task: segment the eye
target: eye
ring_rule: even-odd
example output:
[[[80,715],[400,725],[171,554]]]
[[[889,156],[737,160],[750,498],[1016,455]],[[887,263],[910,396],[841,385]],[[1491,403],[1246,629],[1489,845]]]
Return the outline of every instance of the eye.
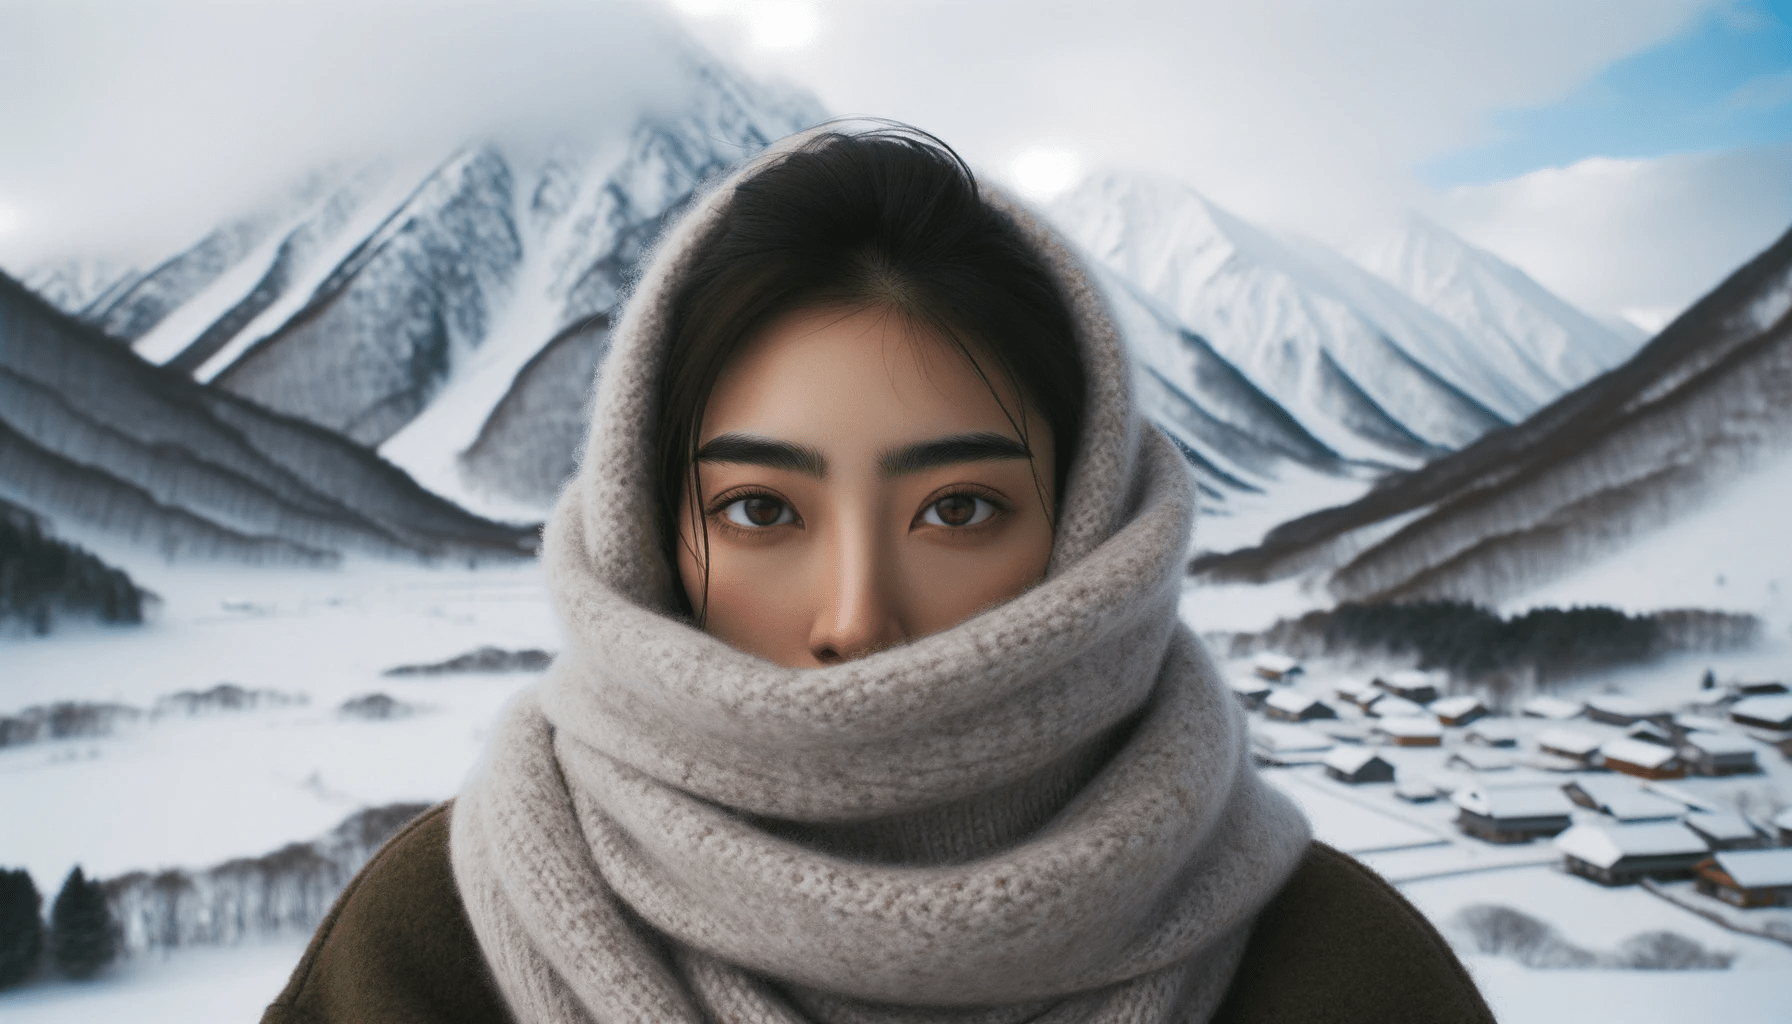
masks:
[[[794,510],[785,502],[769,496],[757,495],[736,499],[725,506],[723,513],[730,523],[744,528],[757,529],[792,523],[796,521]]]
[[[998,510],[990,500],[969,494],[952,494],[941,498],[927,506],[921,518],[926,524],[957,528],[978,525],[988,520]]]

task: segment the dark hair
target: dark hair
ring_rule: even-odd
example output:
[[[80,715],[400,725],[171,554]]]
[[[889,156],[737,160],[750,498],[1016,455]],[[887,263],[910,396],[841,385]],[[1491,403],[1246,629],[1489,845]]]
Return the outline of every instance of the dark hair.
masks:
[[[1083,420],[1084,374],[1070,311],[1046,266],[1009,217],[984,202],[972,172],[949,147],[924,133],[901,126],[854,134],[825,132],[736,186],[722,221],[698,247],[694,262],[672,301],[671,341],[659,396],[654,465],[664,542],[675,582],[681,493],[701,493],[695,456],[704,412],[712,388],[729,359],[775,318],[803,308],[887,308],[952,342],[989,385],[986,361],[1022,394],[1024,408],[1005,411],[1026,443],[1026,404],[1037,410],[1053,430],[1057,493],[1061,495]]]

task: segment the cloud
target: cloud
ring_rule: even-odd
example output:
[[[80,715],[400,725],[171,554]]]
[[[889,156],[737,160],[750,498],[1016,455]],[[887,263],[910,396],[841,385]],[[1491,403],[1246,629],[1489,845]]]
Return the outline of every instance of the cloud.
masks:
[[[1563,168],[1543,169],[1506,182],[1454,189],[1437,200],[1429,211],[1439,221],[1522,268],[1546,286],[1589,311],[1606,316],[1681,310],[1792,227],[1792,141],[1775,146],[1706,154],[1681,154],[1646,160],[1588,159]]]
[[[682,31],[659,5],[621,0],[474,2],[307,0],[160,0],[132,3],[102,0],[0,0],[0,93],[6,105],[4,156],[0,156],[0,202],[15,212],[15,228],[0,237],[0,264],[97,247],[155,255],[282,189],[313,168],[334,160],[439,153],[484,134],[612,130],[647,104],[678,102],[683,87],[671,54]]]
[[[1765,110],[1774,109],[1792,102],[1792,68],[1781,72],[1761,76],[1751,80],[1729,94],[1725,99],[1728,104],[1735,108]]]
[[[1411,168],[1439,154],[1489,139],[1492,112],[1557,100],[1611,62],[1679,32],[1712,4],[1703,0],[1514,0],[1498,4],[1442,4],[1429,0],[1260,0],[1250,4],[1175,0],[1032,0],[1026,4],[937,0],[843,0],[823,6],[814,43],[797,51],[766,54],[746,44],[738,19],[712,16],[688,20],[699,35],[762,74],[784,75],[813,89],[833,111],[896,117],[938,134],[978,166],[1004,175],[1021,153],[1041,145],[1078,152],[1089,167],[1127,166],[1181,177],[1244,215],[1335,236],[1373,207],[1398,204],[1421,190]]]

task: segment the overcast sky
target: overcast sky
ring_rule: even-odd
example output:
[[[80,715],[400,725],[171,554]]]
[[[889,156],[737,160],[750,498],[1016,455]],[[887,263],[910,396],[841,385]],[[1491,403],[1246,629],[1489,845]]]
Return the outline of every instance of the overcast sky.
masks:
[[[65,251],[156,249],[331,156],[423,147],[516,121],[613,126],[650,100],[676,101],[655,25],[677,23],[755,75],[783,77],[813,91],[831,111],[898,117],[938,134],[986,171],[1045,190],[1098,167],[1135,168],[1182,178],[1245,217],[1339,241],[1401,206],[1414,206],[1488,246],[1595,313],[1682,306],[1792,223],[1792,15],[1787,0],[1510,0],[1478,4],[1412,0],[1266,0],[1221,4],[1180,0],[984,2],[980,0],[641,0],[635,1],[299,0],[0,0],[0,266],[12,268]]]

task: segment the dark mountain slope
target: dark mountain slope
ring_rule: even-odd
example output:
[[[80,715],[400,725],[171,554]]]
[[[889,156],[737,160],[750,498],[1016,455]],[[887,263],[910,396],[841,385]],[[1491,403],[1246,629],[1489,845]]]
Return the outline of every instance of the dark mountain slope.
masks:
[[[9,278],[0,275],[0,496],[37,513],[157,549],[168,555],[287,561],[329,560],[349,551],[432,557],[518,557],[532,550],[533,536],[525,531],[480,520],[420,488],[401,471],[346,439],[145,362],[120,344],[52,307]]]
[[[1526,420],[1411,473],[1391,479],[1355,503],[1312,514],[1277,528],[1256,548],[1197,559],[1193,574],[1212,581],[1261,581],[1314,573],[1340,601],[1441,596],[1496,601],[1578,567],[1695,508],[1712,492],[1792,442],[1792,235],[1788,233],[1672,323],[1630,361],[1570,393]]]

